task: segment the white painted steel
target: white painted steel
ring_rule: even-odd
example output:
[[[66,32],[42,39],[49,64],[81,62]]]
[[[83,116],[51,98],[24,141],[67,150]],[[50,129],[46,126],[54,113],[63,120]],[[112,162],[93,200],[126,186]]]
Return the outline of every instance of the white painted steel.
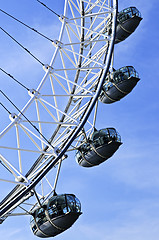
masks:
[[[58,40],[54,40],[55,51],[51,60],[50,64],[45,66],[45,73],[36,90],[31,89],[29,92],[30,98],[19,114],[15,118],[11,118],[11,123],[1,132],[0,137],[2,140],[15,126],[16,130],[16,136],[17,146],[0,146],[0,148],[17,151],[19,167],[15,168],[8,158],[1,157],[6,169],[11,172],[14,178],[10,179],[0,179],[0,181],[15,183],[14,179],[18,180],[17,187],[1,202],[0,209],[0,217],[6,217],[10,213],[19,205],[32,196],[32,191],[40,182],[42,186],[45,180],[50,187],[50,193],[55,189],[58,179],[61,164],[66,152],[77,149],[83,139],[87,139],[92,132],[95,126],[98,103],[98,97],[100,93],[102,85],[108,72],[112,56],[114,44],[116,24],[117,6],[117,1],[99,0],[81,1],[83,0],[65,0],[64,13],[60,18],[62,25]],[[23,161],[22,152],[40,153],[36,160],[33,158],[34,163],[27,172],[23,170]],[[60,163],[55,181],[54,188],[46,177],[45,177],[53,167]],[[33,125],[36,124],[34,128],[28,122],[25,117],[35,103],[37,117],[29,120]],[[29,141],[28,147],[22,147],[23,141],[20,137],[20,131],[21,129]],[[53,125],[57,126],[48,138],[45,134],[45,129]],[[42,92],[48,82],[50,83],[50,88],[48,92]],[[44,195],[43,186],[40,201],[51,194]],[[41,109],[45,110],[44,115],[47,116],[45,120],[42,117]],[[112,28],[112,34],[108,33],[108,28]],[[90,18],[92,19],[89,26],[87,22]],[[33,149],[30,149],[30,142],[33,144]],[[56,62],[61,62],[57,69]],[[66,101],[65,106],[60,103]],[[57,83],[58,85],[59,92],[57,92]],[[94,112],[92,117],[89,116]],[[67,43],[65,41],[67,35]]]

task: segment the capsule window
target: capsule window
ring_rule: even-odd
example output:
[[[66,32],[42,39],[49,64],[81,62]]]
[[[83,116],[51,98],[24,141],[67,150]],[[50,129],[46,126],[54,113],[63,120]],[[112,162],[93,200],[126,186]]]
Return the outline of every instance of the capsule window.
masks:
[[[120,68],[120,70],[115,71],[113,75],[113,82],[118,83],[127,79],[127,77],[128,77],[126,73],[128,72],[124,71],[123,72]]]
[[[75,196],[76,206],[76,210],[77,212],[81,212],[81,204],[78,198],[76,197]]]
[[[80,212],[81,210],[81,206],[80,202],[77,198],[72,195],[67,195],[66,198],[67,196],[67,201],[69,212]]]
[[[31,228],[34,234],[34,232],[35,232],[37,228],[34,218],[32,217],[31,221],[30,222]]]
[[[115,129],[109,129],[109,131],[110,139],[115,141],[116,139],[116,133]]]
[[[124,67],[123,67],[113,72],[113,77],[110,81],[106,79],[106,81],[103,86],[103,88],[106,92],[107,91],[111,88],[113,87],[113,83],[117,84],[118,83],[123,82],[121,81],[127,80],[132,77],[139,78],[139,75],[134,68],[135,67],[130,66],[126,66]],[[101,97],[105,94],[102,92],[100,97]]]
[[[123,67],[118,70],[123,73],[125,77],[125,78],[129,78],[130,75],[127,67]]]
[[[141,14],[137,8],[133,7],[132,6],[132,11],[133,15],[137,16],[141,18]]]
[[[49,206],[48,211],[50,217],[52,218],[57,216],[58,214],[57,208],[53,201],[52,201]]]
[[[107,129],[103,129],[99,131],[94,133],[92,137],[93,144],[95,148],[96,148],[104,144],[107,144],[109,141],[109,134]]]
[[[67,195],[67,201],[69,212],[76,212],[76,203],[74,197],[70,195]]]
[[[135,77],[136,75],[136,73],[133,67],[130,67],[128,68],[129,70],[130,77]]]
[[[48,211],[50,218],[53,218],[64,214],[67,213],[67,207],[64,195],[62,196],[60,196],[56,197],[50,201],[48,209]]]
[[[139,75],[136,71],[134,67],[130,66],[128,68],[127,66],[129,73],[129,77],[134,77],[139,78]]]
[[[110,82],[106,82],[103,87],[104,87],[105,91],[108,91],[112,86],[113,88],[113,84]]]
[[[124,13],[128,13],[131,12],[131,8],[127,8],[123,10]]]
[[[37,225],[40,226],[47,221],[47,218],[45,214],[45,209],[43,208],[39,208],[36,212],[35,218],[36,220]]]
[[[117,141],[120,142],[121,142],[121,137],[117,131]]]
[[[118,21],[122,23],[132,17],[132,13],[130,8],[126,9],[125,9],[118,14]]]
[[[107,129],[104,129],[100,130],[100,139],[101,145],[106,144],[109,142],[109,134]]]
[[[82,158],[82,155],[86,155],[88,151],[92,150],[91,149],[91,145],[89,143],[86,143],[82,144],[79,148],[80,153],[79,151],[79,153],[81,156]],[[81,154],[81,153],[82,153],[83,154]]]
[[[141,18],[141,13],[139,12],[137,8],[133,7],[128,7],[130,8],[127,8],[118,13],[118,17],[117,17],[119,22],[122,23],[128,19],[133,18],[131,17],[136,16]]]

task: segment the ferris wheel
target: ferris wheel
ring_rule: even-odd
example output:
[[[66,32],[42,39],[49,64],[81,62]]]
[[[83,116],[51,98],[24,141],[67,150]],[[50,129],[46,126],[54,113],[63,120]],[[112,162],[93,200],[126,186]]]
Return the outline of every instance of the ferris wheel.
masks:
[[[96,129],[96,120],[98,108],[98,101],[108,104],[118,101],[129,93],[135,86],[139,80],[139,76],[133,66],[126,66],[116,70],[113,65],[114,45],[124,40],[134,31],[142,19],[139,11],[134,7],[130,7],[118,13],[118,0],[65,0],[63,15],[59,15],[41,1],[37,0],[46,9],[56,14],[59,19],[61,26],[60,34],[58,39],[51,39],[10,14],[1,9],[2,13],[24,25],[48,40],[52,43],[54,50],[50,63],[45,64],[27,49],[7,31],[1,28],[3,32],[35,59],[42,66],[44,73],[36,87],[28,87],[27,83],[23,83],[2,68],[1,71],[9,77],[23,89],[26,100],[25,104],[21,109],[4,91],[0,89],[3,100],[0,105],[10,121],[7,125],[3,125],[0,135],[1,143],[0,165],[2,173],[0,182],[8,185],[10,190],[2,199],[0,205],[0,223],[4,222],[9,216],[20,215],[32,215],[31,228],[35,236],[44,237],[55,236],[69,228],[77,220],[81,213],[81,207],[80,202],[74,194],[57,194],[56,188],[62,163],[67,160],[70,152],[74,151],[77,163],[84,167],[92,167],[100,164],[112,156],[122,144],[120,135],[115,128]],[[54,184],[50,183],[48,176],[49,172],[54,170]],[[18,208],[21,212],[15,212]]]

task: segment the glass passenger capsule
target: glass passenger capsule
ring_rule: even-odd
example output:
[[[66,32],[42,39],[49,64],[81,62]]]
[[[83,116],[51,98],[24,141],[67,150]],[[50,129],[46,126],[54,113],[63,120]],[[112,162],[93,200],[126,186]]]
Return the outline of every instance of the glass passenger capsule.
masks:
[[[81,206],[80,202],[76,196],[72,194],[60,194],[62,195],[57,195],[50,198],[43,206],[38,208],[33,212],[32,217],[30,223],[31,228],[34,234],[35,235],[42,238],[53,237],[61,233],[71,227],[81,214]]]
[[[78,149],[76,153],[76,160],[78,164],[84,167],[92,167],[98,165],[103,162],[105,161],[113,155],[117,150],[122,143],[121,142],[121,138],[117,131],[113,128],[107,128],[97,131],[96,129],[92,135],[88,141],[88,142],[82,144]]]
[[[129,7],[119,12],[117,17],[117,21],[116,36],[115,43],[118,43],[124,40],[132,34],[138,26],[140,22],[142,19],[141,14],[137,8],[135,7]]]
[[[114,71],[110,74],[107,77],[103,85],[101,93],[99,97],[100,101],[107,104],[112,103],[118,101],[124,97],[132,91],[132,90],[136,85],[139,80],[140,80],[139,75],[135,69],[131,66],[126,66]]]

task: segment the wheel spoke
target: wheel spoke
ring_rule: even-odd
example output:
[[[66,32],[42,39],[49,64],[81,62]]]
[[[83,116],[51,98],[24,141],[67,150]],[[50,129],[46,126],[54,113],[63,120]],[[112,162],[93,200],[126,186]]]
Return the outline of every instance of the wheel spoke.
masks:
[[[1,103],[2,108],[9,116],[11,122],[2,129],[0,136],[2,153],[0,162],[2,167],[6,173],[6,177],[2,176],[0,181],[16,185],[6,197],[2,199],[0,216],[5,218],[9,215],[20,215],[29,214],[34,207],[46,200],[55,190],[58,179],[59,169],[55,177],[55,184],[50,176],[56,166],[60,169],[61,165],[67,154],[71,151],[75,151],[83,142],[87,142],[88,138],[94,130],[96,121],[98,105],[98,97],[105,77],[106,77],[112,55],[114,42],[116,14],[117,12],[115,0],[113,0],[114,6],[111,7],[108,0],[65,0],[64,14],[59,17],[61,24],[61,29],[58,40],[52,40],[54,51],[52,58],[49,64],[42,64],[45,71],[44,75],[38,85],[31,88],[25,87],[25,93],[26,101],[24,107],[17,108],[15,103],[11,110]],[[16,83],[24,87],[25,85],[11,75],[6,74],[14,79]],[[35,199],[33,204],[27,206],[27,199]],[[13,213],[13,210],[18,207],[23,212]],[[113,30],[110,34],[107,29],[110,25]],[[26,208],[21,205],[26,203]],[[12,155],[12,158],[8,157]],[[46,189],[49,189],[47,193]]]

